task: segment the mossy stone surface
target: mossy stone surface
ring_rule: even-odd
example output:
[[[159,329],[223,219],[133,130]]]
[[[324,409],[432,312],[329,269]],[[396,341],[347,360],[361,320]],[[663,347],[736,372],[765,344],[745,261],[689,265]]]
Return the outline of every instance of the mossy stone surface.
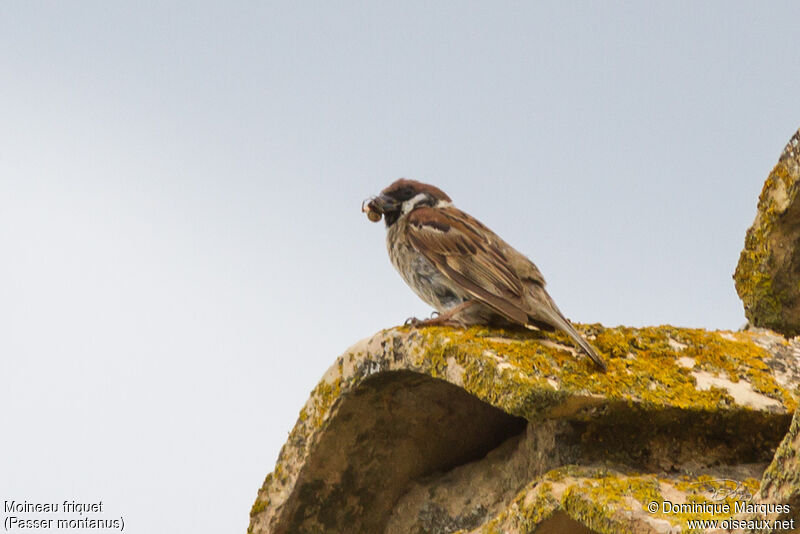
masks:
[[[768,328],[788,336],[800,335],[800,241],[800,201],[797,194],[800,189],[800,129],[790,140],[764,184],[759,200],[756,219],[746,233],[745,242],[734,276],[737,291],[743,302],[746,316],[751,323],[759,327]]]
[[[759,532],[765,534],[773,534],[779,532],[787,532],[786,528],[778,528],[775,522],[793,521],[795,528],[792,532],[800,532],[800,410],[795,415],[788,432],[779,446],[773,459],[765,472],[758,492],[755,496],[755,502],[766,504],[788,505],[790,510],[765,514],[758,514],[763,518],[769,519],[772,523],[769,528],[741,530],[745,532]],[[753,514],[743,514],[741,517],[746,519],[757,516]]]
[[[561,335],[488,329],[398,328],[384,331],[351,347],[337,359],[312,393],[280,454],[275,470],[267,477],[252,508],[249,533],[354,532],[506,532],[491,527],[509,521],[579,526],[589,532],[618,532],[620,518],[651,488],[656,491],[669,481],[669,492],[690,499],[690,488],[681,489],[679,480],[737,478],[754,491],[797,407],[800,376],[800,347],[770,332],[712,332],[668,326],[637,328],[577,325],[607,359],[609,371],[602,374]],[[641,515],[642,533],[673,524],[674,520]],[[638,489],[631,495],[610,490],[626,484]]]

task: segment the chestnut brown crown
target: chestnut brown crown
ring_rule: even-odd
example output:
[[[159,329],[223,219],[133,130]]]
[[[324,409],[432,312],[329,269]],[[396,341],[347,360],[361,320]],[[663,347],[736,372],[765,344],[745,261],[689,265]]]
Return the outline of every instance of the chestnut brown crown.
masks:
[[[387,227],[392,226],[402,215],[419,206],[434,206],[441,202],[451,202],[450,197],[440,189],[432,185],[409,179],[401,178],[382,190],[380,195],[370,200],[367,206],[369,212],[383,215]]]

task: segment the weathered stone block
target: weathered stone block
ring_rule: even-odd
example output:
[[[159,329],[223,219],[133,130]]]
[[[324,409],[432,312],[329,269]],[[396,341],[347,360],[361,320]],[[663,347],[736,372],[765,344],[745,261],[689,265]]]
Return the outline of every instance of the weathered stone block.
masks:
[[[487,329],[401,328],[384,331],[346,351],[327,372],[304,407],[272,474],[268,475],[252,509],[249,533],[431,533],[584,532],[668,532],[695,515],[646,510],[651,501],[689,502],[721,489],[732,496],[755,493],[797,406],[800,377],[800,345],[766,331],[715,332],[666,326],[651,328],[605,328],[595,324],[582,329],[608,360],[608,373],[599,373],[587,359],[578,357],[567,339],[560,334],[522,333]],[[738,481],[733,489],[726,480]]]
[[[800,200],[797,195],[800,188],[800,130],[798,130],[786,146],[777,164],[773,169],[766,181],[759,199],[756,219],[746,233],[745,247],[741,254],[734,276],[737,291],[744,304],[746,316],[751,323],[759,327],[769,328],[788,336],[800,335]]]

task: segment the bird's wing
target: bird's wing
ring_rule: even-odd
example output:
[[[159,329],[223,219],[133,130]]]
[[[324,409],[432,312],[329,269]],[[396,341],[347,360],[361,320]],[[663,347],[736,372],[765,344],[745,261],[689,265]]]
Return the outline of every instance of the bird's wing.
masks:
[[[511,262],[508,257],[510,253],[520,256],[530,266],[522,273],[522,277],[535,279],[537,274],[542,283],[541,275],[534,265],[478,221],[465,213],[453,207],[435,208],[421,207],[408,214],[407,230],[410,243],[445,275],[479,300],[485,303],[510,320],[523,325],[528,323],[524,283],[517,272],[520,259],[515,256]]]

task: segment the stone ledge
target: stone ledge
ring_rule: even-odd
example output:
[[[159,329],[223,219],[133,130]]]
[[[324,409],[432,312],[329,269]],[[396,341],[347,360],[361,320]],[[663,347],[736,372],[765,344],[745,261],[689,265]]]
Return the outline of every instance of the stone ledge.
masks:
[[[800,347],[766,331],[712,332],[666,326],[640,329],[591,325],[582,329],[608,360],[609,372],[600,373],[559,334],[522,333],[476,328],[465,330],[438,328],[386,330],[355,345],[338,358],[312,393],[272,472],[267,478],[252,509],[249,533],[321,532],[402,532],[409,528],[432,532],[483,532],[512,513],[516,500],[563,469],[611,473],[616,477],[701,481],[700,477],[755,481],[761,478],[797,407]],[[563,504],[533,514],[542,521],[574,521],[597,532],[621,532],[605,525],[631,510],[598,501],[600,519],[592,519]],[[589,487],[585,473],[576,477],[569,496]],[[655,532],[661,518],[640,522]]]

